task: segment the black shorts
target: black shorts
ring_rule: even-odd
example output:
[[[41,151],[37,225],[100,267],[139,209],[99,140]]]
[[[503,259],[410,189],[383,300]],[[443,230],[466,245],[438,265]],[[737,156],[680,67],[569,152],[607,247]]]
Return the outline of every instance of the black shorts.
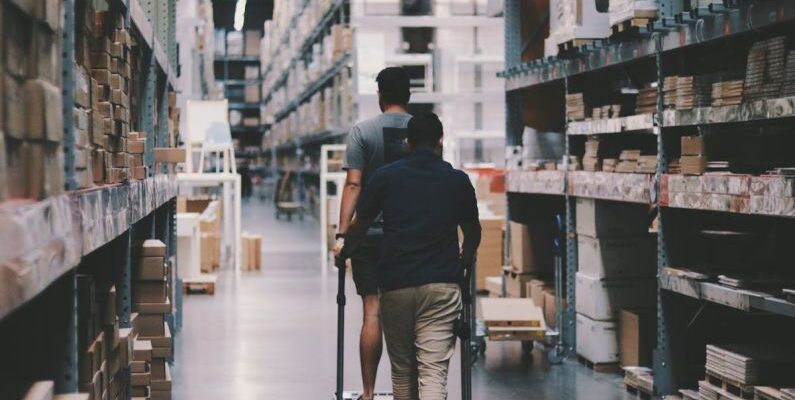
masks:
[[[378,276],[377,265],[381,257],[382,245],[382,236],[366,236],[356,248],[351,256],[352,273],[357,292],[361,296],[378,294]]]

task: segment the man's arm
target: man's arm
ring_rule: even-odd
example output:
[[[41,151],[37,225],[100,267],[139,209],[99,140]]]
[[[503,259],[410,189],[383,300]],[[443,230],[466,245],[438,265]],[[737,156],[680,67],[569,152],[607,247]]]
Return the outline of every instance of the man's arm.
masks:
[[[468,268],[474,263],[476,252],[481,240],[481,227],[479,221],[479,216],[477,206],[477,198],[473,187],[467,176],[464,175],[462,202],[462,213],[459,224],[463,235],[463,240],[461,254],[461,259],[464,267]]]
[[[345,160],[344,167],[347,172],[345,184],[343,188],[340,203],[340,218],[338,228],[338,233],[345,234],[350,226],[361,191],[363,182],[362,181],[363,171],[365,167],[365,143],[358,127],[354,126],[348,136],[346,147]]]
[[[361,185],[362,171],[358,169],[348,169],[347,172],[345,184],[342,192],[340,210],[340,218],[338,228],[338,233],[342,234],[346,234],[352,222],[357,203],[359,199],[361,191]]]
[[[362,193],[356,207],[356,215],[353,221],[349,226],[346,232],[346,237],[360,237],[365,235],[370,225],[380,213],[382,210],[382,202],[384,195],[384,190],[387,186],[385,176],[382,170],[378,169],[369,181],[367,188]]]

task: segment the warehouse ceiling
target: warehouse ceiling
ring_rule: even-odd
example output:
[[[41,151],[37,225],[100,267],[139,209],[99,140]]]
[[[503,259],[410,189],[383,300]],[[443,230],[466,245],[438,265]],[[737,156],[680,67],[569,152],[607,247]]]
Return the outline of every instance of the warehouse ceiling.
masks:
[[[274,0],[247,0],[245,12],[245,22],[243,28],[244,30],[251,29],[262,29],[263,22],[272,18]],[[214,22],[217,28],[233,29],[234,23],[234,17],[237,0],[212,0],[213,4]]]

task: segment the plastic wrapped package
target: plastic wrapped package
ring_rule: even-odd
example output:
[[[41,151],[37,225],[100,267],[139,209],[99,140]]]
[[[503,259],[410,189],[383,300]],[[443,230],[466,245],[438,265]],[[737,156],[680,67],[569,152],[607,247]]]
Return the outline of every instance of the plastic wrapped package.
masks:
[[[569,194],[582,197],[642,203],[651,203],[652,176],[648,174],[622,173],[571,171],[569,177]]]
[[[628,20],[636,18],[644,18],[648,19],[657,17],[657,5],[655,0],[611,0],[609,8],[609,23],[611,27]]]
[[[596,10],[595,2],[591,0],[550,0],[550,33],[545,42],[545,56],[552,56],[557,55],[558,45],[572,41],[604,38],[609,36],[611,32],[608,13],[601,13]]]
[[[30,299],[79,262],[81,245],[71,198],[67,195],[59,195],[26,206],[10,207],[0,209],[0,280],[5,283],[0,286],[0,318],[6,315],[18,305]]]

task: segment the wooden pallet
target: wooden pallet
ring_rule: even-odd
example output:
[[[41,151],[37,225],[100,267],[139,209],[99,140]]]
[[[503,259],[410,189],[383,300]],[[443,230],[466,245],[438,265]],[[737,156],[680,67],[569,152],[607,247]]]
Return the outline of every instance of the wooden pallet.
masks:
[[[625,388],[627,392],[631,394],[630,398],[643,399],[652,399],[653,395],[644,391],[639,388],[628,385],[625,384]]]
[[[215,291],[216,277],[215,275],[205,275],[198,278],[188,279],[183,279],[183,293],[188,294],[203,294],[214,295]]]
[[[610,363],[595,363],[583,357],[578,355],[578,362],[586,366],[590,369],[596,372],[603,373],[616,373],[621,371],[620,365],[616,362]]]
[[[753,386],[748,386],[724,377],[719,376],[713,373],[707,372],[705,379],[710,385],[714,386],[739,398],[753,400],[755,391]]]
[[[580,47],[584,45],[593,43],[594,39],[573,39],[562,43],[558,44],[559,53],[563,53],[576,52]]]
[[[640,28],[645,28],[654,18],[650,18],[636,17],[620,22],[616,24],[611,27],[613,35],[617,35],[625,33],[637,33]]]

